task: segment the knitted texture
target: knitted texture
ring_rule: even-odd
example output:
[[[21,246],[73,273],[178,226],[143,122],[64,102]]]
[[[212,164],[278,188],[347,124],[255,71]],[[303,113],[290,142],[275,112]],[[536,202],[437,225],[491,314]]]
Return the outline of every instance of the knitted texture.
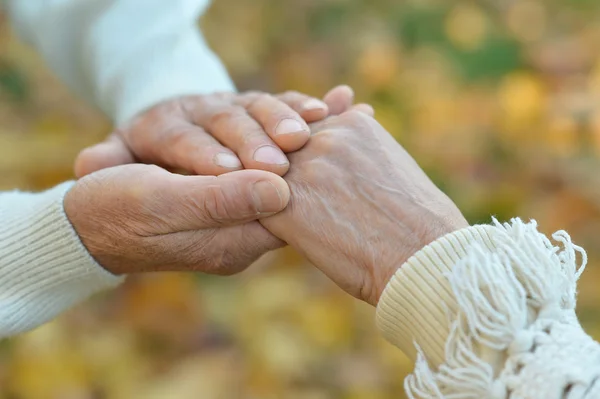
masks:
[[[495,394],[498,399],[513,398],[542,398],[595,399],[600,398],[600,345],[583,332],[574,315],[567,312],[557,319],[541,319],[520,334],[507,350],[508,358],[505,366],[501,372]]]
[[[68,182],[43,193],[34,194],[15,191],[0,193],[0,337],[10,336],[33,328],[49,320],[68,308],[99,291],[116,286],[122,279],[111,274],[98,265],[88,253],[68,220],[63,208],[63,198],[73,183]]]
[[[9,19],[20,37],[32,45],[43,58],[47,65],[72,91],[100,108],[118,125],[123,124],[142,111],[162,101],[185,95],[198,95],[236,91],[235,87],[225,67],[206,42],[197,24],[199,18],[210,4],[210,0],[64,0],[56,1],[34,0],[5,0]]]
[[[433,243],[415,255],[400,269],[386,288],[378,307],[378,323],[385,336],[417,360],[414,373],[405,379],[405,388],[410,398],[502,399],[565,398],[573,399],[598,398],[600,371],[600,346],[584,333],[575,316],[576,281],[581,274],[587,260],[585,252],[573,243],[563,230],[552,235],[558,246],[537,231],[535,222],[527,224],[516,218],[509,224],[473,227],[453,233]]]

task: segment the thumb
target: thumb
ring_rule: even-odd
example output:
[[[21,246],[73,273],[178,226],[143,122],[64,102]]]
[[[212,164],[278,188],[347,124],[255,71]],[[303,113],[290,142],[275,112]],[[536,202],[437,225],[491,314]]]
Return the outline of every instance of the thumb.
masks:
[[[80,178],[96,171],[107,168],[120,165],[134,163],[135,159],[127,146],[117,134],[112,134],[105,141],[82,150],[76,159],[74,168],[76,177]]]
[[[162,183],[156,184],[157,180],[144,185],[148,192],[141,195],[153,199],[152,212],[164,220],[168,221],[169,226],[177,231],[220,227],[240,224],[272,215],[283,210],[288,204],[290,197],[290,190],[285,180],[273,173],[257,170],[240,170],[217,176],[185,176],[172,174],[162,170]]]

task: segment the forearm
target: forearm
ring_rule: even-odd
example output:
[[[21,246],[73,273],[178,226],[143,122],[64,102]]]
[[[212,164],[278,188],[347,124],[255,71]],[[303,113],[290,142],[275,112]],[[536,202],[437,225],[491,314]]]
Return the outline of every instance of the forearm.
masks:
[[[235,90],[224,67],[205,42],[197,26],[197,21],[209,0],[149,0],[142,2],[135,0],[66,0],[56,1],[34,0],[8,0],[9,15],[21,36],[36,48],[59,77],[79,95],[98,106],[118,123],[128,120],[140,111],[163,100],[181,95],[198,94]]]
[[[600,393],[600,385],[592,383],[600,374],[597,360],[600,356],[600,346],[582,331],[575,315],[576,281],[586,260],[584,251],[573,244],[565,232],[555,233],[553,243],[537,231],[535,223],[525,224],[518,219],[509,225],[475,226],[445,236],[420,251],[402,266],[386,288],[378,306],[378,323],[384,335],[417,362],[415,373],[406,380],[405,386],[415,398],[472,397],[508,397],[509,393],[524,398],[558,397],[570,386],[587,393],[576,398],[596,398]]]
[[[94,261],[81,243],[65,214],[63,208],[63,197],[73,183],[65,183],[48,191],[36,194],[19,192],[10,192],[0,193],[0,338],[10,336],[33,328],[49,320],[68,308],[99,291],[116,286],[122,279],[107,272]]]

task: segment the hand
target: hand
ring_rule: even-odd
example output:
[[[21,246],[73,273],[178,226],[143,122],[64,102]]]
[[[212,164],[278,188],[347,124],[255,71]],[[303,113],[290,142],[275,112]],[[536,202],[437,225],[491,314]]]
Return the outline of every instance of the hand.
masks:
[[[313,126],[313,136],[302,150],[289,155],[291,168],[285,178],[291,189],[291,200],[285,211],[260,221],[268,230],[298,250],[348,293],[373,305],[377,304],[384,288],[395,272],[408,258],[427,244],[448,233],[468,225],[461,213],[450,199],[435,186],[411,157],[382,126],[369,116],[355,110],[330,118]]]
[[[282,210],[289,200],[289,188],[283,179],[273,173],[253,170],[236,171],[218,176],[185,176],[170,173],[156,166],[138,164],[114,167],[90,174],[78,181],[65,197],[64,206],[67,216],[90,254],[106,269],[115,274],[125,274],[149,271],[199,271],[216,274],[227,275],[242,271],[265,252],[281,247],[284,243],[270,234],[255,220]]]
[[[307,123],[320,120],[331,114],[338,114],[348,109],[352,105],[354,93],[348,86],[339,86],[328,93],[323,101],[295,92],[289,92],[276,96],[253,92],[243,94],[229,93],[183,97],[161,103],[141,113],[127,125],[118,129],[105,141],[82,151],[76,161],[75,170],[77,178],[107,167],[137,162],[156,164],[201,175],[218,175],[243,168],[265,170],[281,175],[287,172],[290,164],[284,153],[300,149],[311,135]]]

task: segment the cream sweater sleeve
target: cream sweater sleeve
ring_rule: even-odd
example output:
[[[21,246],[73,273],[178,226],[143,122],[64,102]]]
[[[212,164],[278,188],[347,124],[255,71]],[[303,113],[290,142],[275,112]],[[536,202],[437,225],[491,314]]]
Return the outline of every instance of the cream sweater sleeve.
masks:
[[[410,398],[479,398],[504,399],[508,398],[533,399],[546,398],[591,399],[600,397],[600,345],[583,332],[575,314],[576,283],[587,260],[585,251],[572,243],[567,233],[562,230],[552,235],[553,241],[537,231],[535,221],[528,224],[516,219],[508,224],[474,226],[445,236],[418,252],[401,267],[385,289],[377,309],[378,324],[385,337],[417,362],[414,373],[405,379],[405,388]]]
[[[4,0],[8,8],[10,19],[21,37],[34,46],[54,71],[74,92],[98,106],[118,124],[127,120],[140,111],[163,100],[181,95],[212,93],[216,91],[231,91],[235,89],[224,67],[205,42],[197,26],[197,22],[210,0]]]
[[[86,250],[69,222],[63,209],[63,197],[74,183],[68,182],[42,193],[25,193],[16,191],[0,193],[0,338],[16,334],[33,328],[49,320],[68,308],[97,292],[117,285],[123,280],[109,273],[96,263]]]

